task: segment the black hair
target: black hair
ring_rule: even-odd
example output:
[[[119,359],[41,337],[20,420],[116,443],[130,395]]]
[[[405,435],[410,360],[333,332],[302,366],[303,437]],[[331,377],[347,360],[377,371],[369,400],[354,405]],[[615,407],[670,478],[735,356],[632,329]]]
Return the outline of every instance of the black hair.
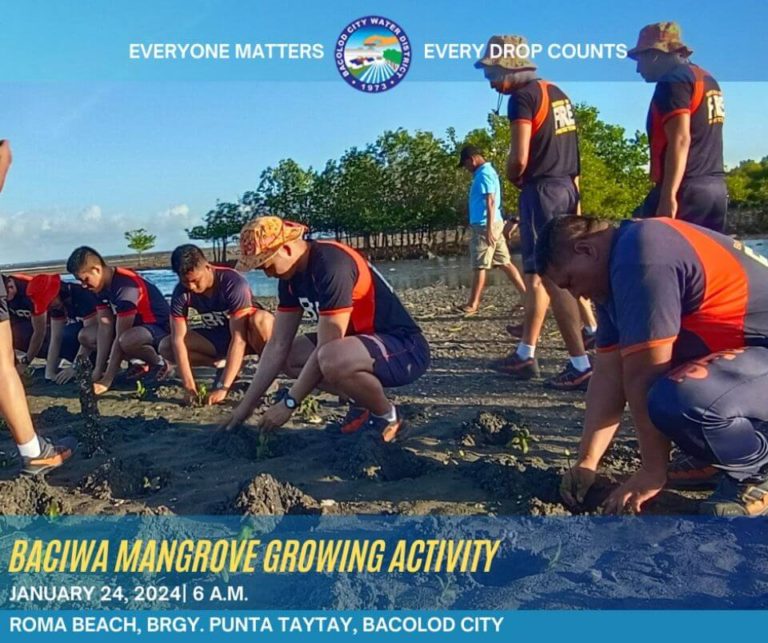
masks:
[[[67,261],[66,268],[69,273],[75,276],[80,272],[90,263],[96,262],[103,267],[107,265],[102,256],[93,248],[86,246],[80,246],[73,251]]]
[[[612,226],[612,221],[589,216],[565,215],[552,217],[540,230],[536,243],[535,252],[536,273],[543,276],[551,265],[560,265],[573,254],[573,245],[576,240],[590,236]]]
[[[191,244],[183,244],[175,249],[171,256],[171,269],[180,277],[195,269],[207,261],[206,257],[201,249],[195,245]]]

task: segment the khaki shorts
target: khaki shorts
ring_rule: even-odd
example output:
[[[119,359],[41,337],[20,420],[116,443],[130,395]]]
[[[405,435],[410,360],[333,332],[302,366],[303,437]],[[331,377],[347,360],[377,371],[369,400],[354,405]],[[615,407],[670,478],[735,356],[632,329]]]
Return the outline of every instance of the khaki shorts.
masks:
[[[503,234],[503,222],[498,222],[493,225],[493,230],[496,237],[496,242],[490,247],[486,240],[486,225],[471,225],[472,236],[470,243],[470,256],[473,269],[478,270],[488,270],[494,267],[505,265],[511,263],[511,259],[506,241]]]

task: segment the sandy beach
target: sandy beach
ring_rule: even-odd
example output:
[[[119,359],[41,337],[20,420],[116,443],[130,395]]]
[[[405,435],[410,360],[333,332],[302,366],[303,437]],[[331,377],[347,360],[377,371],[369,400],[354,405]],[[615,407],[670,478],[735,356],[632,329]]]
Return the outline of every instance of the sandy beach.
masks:
[[[151,390],[140,400],[134,386],[117,387],[98,400],[104,448],[96,449],[83,420],[75,384],[58,387],[36,381],[27,386],[28,398],[37,428],[46,436],[78,435],[82,447],[70,463],[41,480],[17,479],[18,460],[7,430],[0,436],[0,514],[180,514],[262,514],[565,515],[572,513],[560,503],[557,490],[560,475],[576,451],[584,407],[583,394],[544,390],[541,381],[519,382],[489,370],[488,361],[507,352],[514,345],[503,329],[507,323],[520,321],[522,312],[509,288],[493,285],[486,292],[480,314],[466,319],[453,312],[453,305],[464,300],[467,292],[438,285],[399,293],[430,340],[434,360],[430,371],[413,385],[392,392],[407,421],[407,432],[393,445],[384,445],[376,435],[362,433],[345,437],[325,427],[345,412],[334,397],[319,395],[317,408],[293,417],[287,426],[264,439],[250,426],[216,441],[214,430],[243,393],[235,390],[221,407],[182,407],[182,389],[174,380]],[[633,470],[638,461],[632,429],[628,417],[616,443],[606,457],[598,483],[578,513],[593,513],[610,486]],[[554,374],[567,358],[552,321],[548,319],[539,353],[543,375]],[[647,513],[696,514],[696,494],[665,491],[647,506]],[[240,383],[244,386],[255,365],[249,364]]]

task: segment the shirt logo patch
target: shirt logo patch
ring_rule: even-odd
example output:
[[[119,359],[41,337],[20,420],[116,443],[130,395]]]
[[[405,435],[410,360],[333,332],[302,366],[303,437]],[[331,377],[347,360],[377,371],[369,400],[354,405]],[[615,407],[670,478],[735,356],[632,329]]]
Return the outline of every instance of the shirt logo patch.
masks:
[[[299,297],[299,303],[303,310],[305,314],[311,321],[315,322],[319,321],[319,302],[314,302],[305,297]]]
[[[576,123],[572,106],[569,100],[564,99],[552,102],[552,110],[554,118],[555,128],[555,134],[558,135],[570,132],[576,131]]]

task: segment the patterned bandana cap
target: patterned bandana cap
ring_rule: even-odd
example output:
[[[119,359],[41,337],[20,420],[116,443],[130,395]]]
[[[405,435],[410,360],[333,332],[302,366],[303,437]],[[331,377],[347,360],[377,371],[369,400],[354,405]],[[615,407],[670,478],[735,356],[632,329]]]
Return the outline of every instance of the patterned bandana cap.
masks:
[[[486,47],[485,56],[476,62],[474,66],[479,69],[494,67],[500,68],[506,72],[533,71],[537,69],[536,65],[526,57],[531,51],[524,36],[508,35],[494,35],[489,40]]]
[[[59,275],[49,274],[41,274],[34,277],[29,283],[27,290],[27,295],[35,304],[35,308],[38,314],[44,312],[59,294],[61,286],[61,280]]]
[[[259,268],[264,263],[284,245],[302,237],[307,230],[305,225],[283,220],[275,216],[261,216],[245,224],[240,233],[240,257],[236,266],[237,270],[245,271]]]
[[[631,59],[637,59],[637,55],[645,51],[651,50],[655,50],[667,53],[677,53],[686,58],[692,55],[693,51],[684,44],[681,39],[681,30],[679,25],[675,22],[663,22],[648,25],[642,28],[639,34],[637,45],[626,53]]]

